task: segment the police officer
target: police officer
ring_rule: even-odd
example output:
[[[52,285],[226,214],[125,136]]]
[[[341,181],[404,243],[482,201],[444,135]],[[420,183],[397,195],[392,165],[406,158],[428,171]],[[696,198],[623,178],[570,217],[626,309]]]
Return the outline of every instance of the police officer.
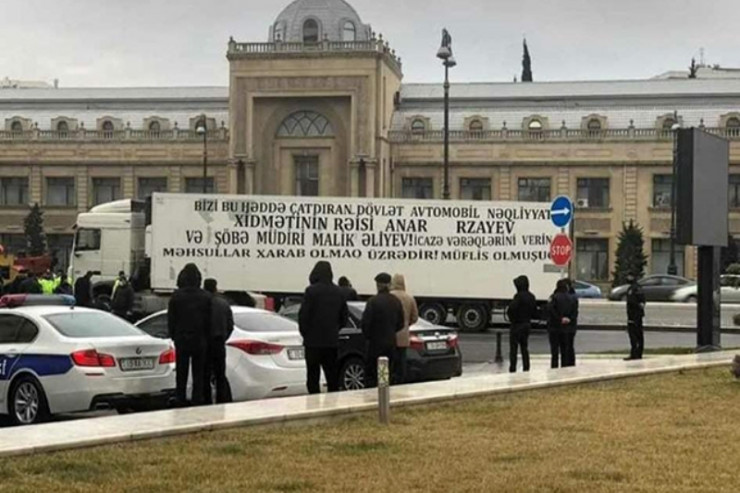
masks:
[[[644,344],[644,333],[643,326],[644,310],[646,301],[644,293],[641,287],[637,282],[636,277],[630,274],[627,278],[629,285],[626,297],[626,303],[628,322],[628,333],[631,347],[630,356],[625,361],[642,359]]]

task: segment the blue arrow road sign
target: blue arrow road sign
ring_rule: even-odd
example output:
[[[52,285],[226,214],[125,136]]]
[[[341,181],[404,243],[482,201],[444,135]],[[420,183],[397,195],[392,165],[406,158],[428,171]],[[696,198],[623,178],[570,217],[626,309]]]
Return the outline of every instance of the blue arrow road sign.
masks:
[[[567,227],[571,220],[573,215],[573,205],[571,199],[566,196],[558,196],[553,202],[551,206],[551,219],[554,225],[559,228],[563,228]]]

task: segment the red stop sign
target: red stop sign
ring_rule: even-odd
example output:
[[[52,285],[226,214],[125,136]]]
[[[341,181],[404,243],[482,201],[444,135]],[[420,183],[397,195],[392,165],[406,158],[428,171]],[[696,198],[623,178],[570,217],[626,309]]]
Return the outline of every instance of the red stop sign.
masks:
[[[571,261],[572,255],[573,245],[569,237],[563,234],[558,234],[552,241],[550,248],[550,255],[553,262],[556,266],[565,266]]]

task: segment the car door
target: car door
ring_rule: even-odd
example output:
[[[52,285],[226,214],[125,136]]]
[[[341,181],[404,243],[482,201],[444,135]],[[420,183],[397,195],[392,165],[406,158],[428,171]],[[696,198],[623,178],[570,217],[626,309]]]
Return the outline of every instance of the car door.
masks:
[[[4,403],[6,399],[8,390],[7,385],[15,367],[18,363],[22,354],[36,337],[38,331],[32,323],[28,322],[22,317],[8,314],[4,314],[0,316],[0,403]]]
[[[663,277],[659,288],[657,291],[657,295],[656,301],[671,301],[673,295],[677,289],[683,287],[682,283],[678,279],[670,277]]]
[[[645,295],[646,301],[660,301],[660,294],[662,277],[651,277],[647,278],[640,282],[642,288]]]

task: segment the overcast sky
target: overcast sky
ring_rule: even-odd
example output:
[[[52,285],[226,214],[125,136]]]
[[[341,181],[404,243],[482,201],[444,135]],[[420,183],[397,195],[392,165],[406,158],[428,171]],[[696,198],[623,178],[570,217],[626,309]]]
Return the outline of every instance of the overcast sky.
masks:
[[[740,38],[736,35],[740,18],[740,0],[355,0],[351,2],[365,23],[382,33],[402,58],[406,82],[434,82],[440,79],[442,70],[435,56],[445,25],[451,33],[458,66],[452,73],[453,81],[510,81],[521,74],[522,36],[527,35],[535,81],[646,78],[670,70],[686,69],[693,55],[699,60],[700,47],[705,49],[707,63],[740,68]],[[58,78],[62,87],[89,86],[228,85],[228,64],[225,58],[226,43],[231,34],[238,41],[266,41],[269,26],[289,0],[3,0],[0,29],[3,48],[0,52],[0,76],[14,79],[51,81]]]

